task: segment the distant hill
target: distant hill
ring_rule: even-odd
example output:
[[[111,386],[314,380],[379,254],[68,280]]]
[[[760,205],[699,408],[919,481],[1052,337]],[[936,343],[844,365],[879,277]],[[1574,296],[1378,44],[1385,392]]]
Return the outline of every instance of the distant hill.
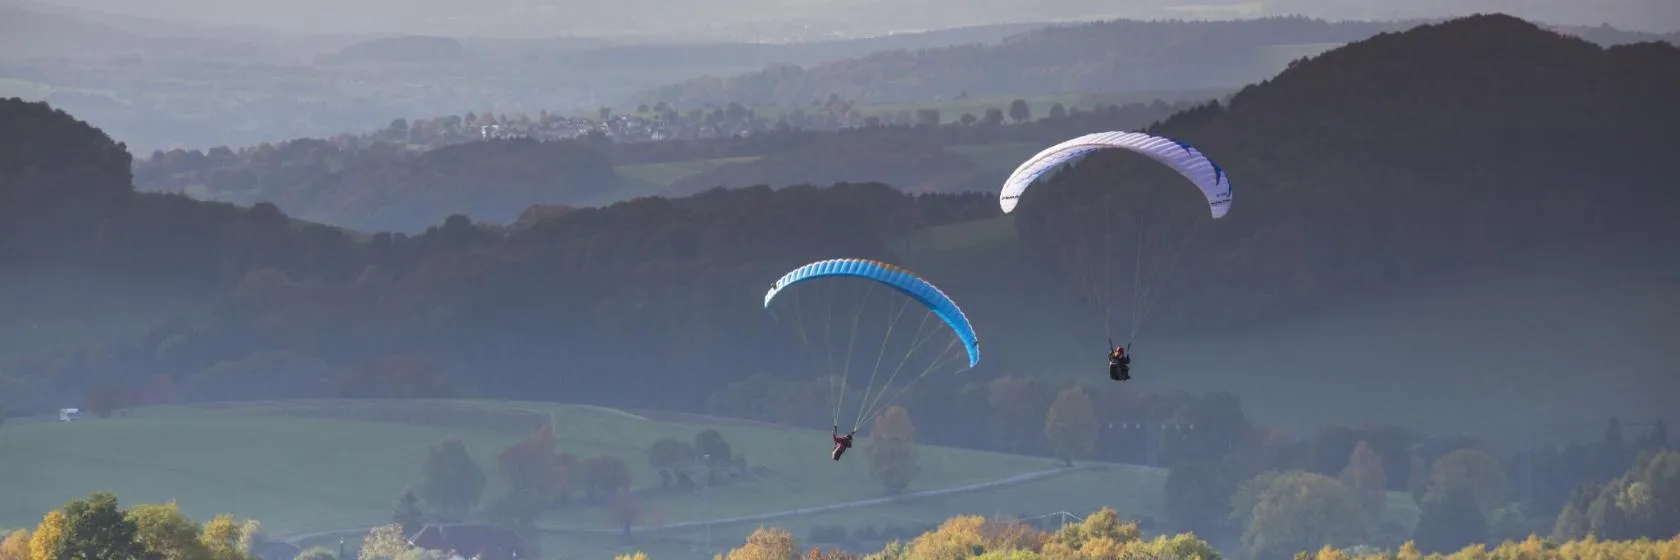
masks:
[[[634,99],[651,103],[661,101],[683,104],[766,103],[797,104],[834,94],[867,102],[892,102],[954,97],[961,95],[1019,96],[1051,93],[1197,89],[1240,86],[1270,77],[1298,58],[1315,55],[1342,44],[1417,25],[1423,21],[1365,22],[1328,22],[1299,16],[1229,21],[1149,21],[1121,20],[1054,26],[1023,33],[996,45],[967,45],[917,50],[908,49],[879,52],[853,59],[829,61],[808,67],[779,64],[756,72],[726,77],[711,76],[638,93]],[[1675,34],[1662,36],[1602,28],[1564,28],[1606,45],[1653,40],[1675,40]]]
[[[250,62],[272,60],[277,56],[275,52],[255,44],[213,37],[147,34],[70,16],[31,9],[18,5],[0,4],[0,60],[19,61],[45,57],[88,58],[126,58],[163,57],[201,60],[244,61]]]
[[[773,64],[790,64],[803,65],[867,55],[879,51],[899,49],[923,49],[969,44],[992,44],[1012,35],[1051,25],[1044,23],[1011,23],[916,32],[908,32],[858,38],[766,43],[730,42],[684,43],[657,42],[603,47],[565,55],[559,58],[559,63],[586,67],[590,65],[626,66],[639,68],[681,66],[698,69],[741,68],[746,71]]]
[[[1120,20],[1056,26],[1020,34],[996,45],[967,45],[921,50],[893,50],[848,60],[830,61],[808,68],[780,65],[752,74],[729,77],[708,77],[637,94],[637,100],[688,104],[740,102],[750,104],[806,102],[833,94],[866,102],[891,102],[968,95],[1021,95],[1049,93],[1195,89],[1236,86],[1266,78],[1282,69],[1290,60],[1384,31],[1404,29],[1409,23],[1331,23],[1299,17],[1210,22]]]
[[[1105,18],[1155,19],[1219,19],[1300,14],[1330,20],[1360,20],[1453,17],[1500,10],[1519,10],[1522,17],[1557,23],[1595,25],[1606,22],[1620,27],[1670,31],[1680,15],[1670,2],[1659,0],[1597,0],[1589,4],[1490,0],[1414,0],[1399,4],[1386,0],[1344,0],[1330,3],[1308,0],[1231,3],[1168,3],[1140,0],[986,0],[956,5],[944,0],[859,0],[847,2],[782,2],[766,0],[721,0],[696,9],[676,10],[663,0],[636,0],[608,3],[567,0],[486,0],[469,4],[442,0],[361,0],[348,4],[341,1],[307,0],[281,5],[265,0],[178,0],[165,4],[137,4],[129,0],[50,0],[56,3],[167,19],[200,21],[216,25],[263,25],[285,30],[318,33],[356,33],[539,37],[562,35],[708,40],[752,38],[767,40],[798,40],[1027,21],[1075,21]],[[320,18],[321,13],[335,13],[335,18]]]
[[[314,61],[318,64],[340,65],[355,64],[363,65],[386,64],[444,64],[461,61],[466,51],[459,41],[446,37],[418,36],[405,36],[370,40],[346,47],[334,53],[317,56]]]

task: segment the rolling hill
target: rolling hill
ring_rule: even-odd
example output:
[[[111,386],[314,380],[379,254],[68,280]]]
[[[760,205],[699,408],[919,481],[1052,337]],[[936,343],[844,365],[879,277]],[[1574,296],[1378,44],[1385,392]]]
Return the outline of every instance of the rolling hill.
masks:
[[[1000,44],[973,44],[915,50],[897,49],[804,67],[780,64],[755,72],[727,76],[713,75],[639,93],[633,98],[641,102],[782,104],[795,105],[835,94],[869,104],[969,96],[1028,96],[1052,94],[1233,88],[1267,79],[1294,62],[1376,34],[1407,29],[1424,21],[1326,21],[1296,16],[1227,21],[1153,21],[1117,20],[1053,26],[1012,36]],[[1678,41],[1680,33],[1656,34],[1624,31],[1608,27],[1550,26],[1558,31],[1575,34],[1605,46],[1645,41]]]
[[[1406,28],[1410,23],[1330,23],[1298,17],[1216,22],[1150,21],[1120,20],[1056,26],[1023,33],[996,45],[964,45],[933,49],[885,51],[853,59],[829,61],[809,68],[781,65],[750,74],[727,77],[712,76],[640,93],[635,98],[649,103],[660,101],[689,105],[705,103],[798,104],[833,94],[865,103],[897,102],[968,95],[984,96],[1151,90],[1177,90],[1231,87],[1264,79],[1282,69],[1290,60],[1381,32]]]

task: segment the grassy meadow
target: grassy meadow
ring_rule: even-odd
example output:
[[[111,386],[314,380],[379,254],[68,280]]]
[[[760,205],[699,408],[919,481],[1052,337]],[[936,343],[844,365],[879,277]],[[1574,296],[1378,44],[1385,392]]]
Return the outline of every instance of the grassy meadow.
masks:
[[[828,461],[826,436],[815,431],[685,415],[640,414],[591,406],[489,401],[330,401],[285,401],[142,408],[109,419],[91,418],[76,422],[13,422],[0,431],[0,481],[0,527],[28,527],[66,500],[99,490],[112,490],[127,504],[176,500],[189,515],[202,519],[224,512],[260,520],[276,538],[315,533],[298,543],[336,548],[341,535],[351,550],[359,545],[360,531],[330,532],[386,523],[401,491],[419,481],[427,447],[447,437],[459,437],[492,479],[486,498],[500,491],[494,471],[494,454],[535,427],[553,422],[562,450],[582,456],[611,453],[627,461],[636,487],[657,486],[659,477],[646,467],[645,446],[661,436],[688,439],[702,429],[715,428],[753,463],[771,469],[767,478],[711,487],[709,495],[653,495],[647,498],[650,525],[757,514],[880,497],[884,491],[870,479],[861,454],[837,464]],[[1131,465],[1093,464],[1090,468],[1010,486],[801,516],[713,525],[710,534],[715,549],[728,549],[759,525],[786,527],[802,540],[813,525],[921,527],[960,514],[1037,516],[1065,511],[1079,515],[1109,505],[1131,518],[1159,518],[1165,471]],[[586,558],[640,550],[658,558],[710,557],[702,551],[708,530],[696,527],[644,533],[633,546],[623,544],[610,534],[614,526],[603,508],[573,506],[539,519],[545,552]],[[1048,458],[922,446],[920,473],[908,490],[912,492],[982,482],[1054,467]],[[1417,516],[1408,496],[1394,494],[1386,517],[1408,527]]]
[[[622,181],[618,189],[601,193],[590,200],[581,201],[581,205],[605,205],[642,196],[662,196],[675,183],[696,174],[724,165],[755,161],[756,156],[641,164],[620,165],[615,168]],[[995,177],[999,184],[1022,161],[1048,146],[1035,143],[998,143],[990,144],[952,146],[945,149],[970,159],[984,175]]]
[[[188,513],[202,519],[221,511],[260,519],[276,536],[383,523],[404,489],[419,481],[427,447],[449,437],[460,437],[485,470],[494,471],[494,454],[536,427],[553,422],[563,450],[584,457],[605,453],[617,455],[630,466],[634,486],[658,485],[658,478],[646,465],[646,445],[663,436],[689,440],[702,429],[714,427],[753,464],[770,469],[763,479],[713,487],[709,502],[697,498],[651,499],[658,520],[668,523],[753,514],[881,497],[884,491],[869,478],[865,460],[829,461],[827,436],[816,431],[718,420],[718,426],[699,424],[691,417],[665,422],[606,408],[546,404],[463,401],[285,401],[261,403],[140,408],[109,419],[92,418],[76,422],[13,422],[0,429],[0,475],[0,526],[27,526],[68,499],[99,490],[113,490],[127,503],[177,500]],[[1053,467],[1051,459],[923,446],[920,473],[908,490],[913,492],[987,481]],[[565,509],[540,520],[540,527],[610,529],[611,522],[600,508]],[[1119,469],[1106,487],[1126,487],[1134,469]]]

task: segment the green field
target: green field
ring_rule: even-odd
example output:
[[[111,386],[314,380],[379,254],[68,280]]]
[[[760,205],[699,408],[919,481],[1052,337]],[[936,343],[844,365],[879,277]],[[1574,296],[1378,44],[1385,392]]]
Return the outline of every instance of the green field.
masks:
[[[621,188],[601,194],[600,200],[580,201],[584,205],[602,205],[638,197],[662,195],[671,185],[685,178],[722,165],[755,161],[759,156],[741,157],[625,165],[617,166],[616,171],[623,181]]]
[[[447,437],[460,437],[481,465],[492,471],[494,454],[534,427],[553,422],[563,450],[583,456],[612,452],[627,461],[638,488],[658,484],[645,462],[645,446],[659,437],[690,438],[701,429],[715,428],[753,463],[771,469],[766,478],[713,487],[709,494],[649,497],[652,525],[757,514],[881,497],[884,491],[869,479],[864,460],[829,462],[826,435],[808,430],[682,415],[642,415],[591,406],[475,401],[361,401],[333,400],[142,408],[114,418],[62,423],[52,421],[12,422],[0,432],[0,527],[27,527],[64,501],[99,490],[113,490],[125,504],[176,500],[189,515],[201,519],[223,512],[260,520],[276,537],[385,524],[398,495],[419,480],[426,448]],[[1042,515],[1065,510],[1080,515],[1107,505],[1133,517],[1158,516],[1164,472],[1146,467],[1094,464],[1093,468],[1000,488],[786,518],[715,525],[711,532],[716,547],[733,546],[757,525],[785,526],[801,537],[815,524],[848,526],[927,525],[958,514]],[[606,532],[613,527],[602,508],[573,507],[542,518],[545,552],[564,552],[573,557],[641,549],[662,558],[690,557],[706,535],[704,528],[648,532],[635,547],[620,545]],[[924,446],[921,450],[921,472],[908,490],[913,492],[988,481],[1053,467],[1050,459]],[[1391,501],[1391,517],[1409,524],[1415,513],[1407,499]],[[338,534],[308,538],[302,542],[336,548]],[[346,540],[354,548],[357,537],[353,531]],[[493,473],[490,495],[499,491]]]
[[[616,171],[623,181],[620,188],[604,193],[592,200],[579,201],[584,205],[602,205],[637,197],[662,195],[675,183],[691,176],[723,165],[755,161],[757,156],[741,157],[625,165],[617,166]],[[948,150],[970,159],[983,173],[995,176],[1000,183],[1021,161],[1046,147],[1037,143],[998,143],[990,144],[949,146]]]
[[[657,484],[658,478],[646,468],[645,446],[661,436],[690,440],[703,427],[690,419],[665,423],[609,409],[579,406],[461,401],[299,401],[228,406],[209,405],[134,409],[122,417],[74,422],[9,423],[0,432],[0,479],[0,526],[24,526],[64,501],[100,489],[111,489],[129,503],[178,500],[191,515],[202,517],[224,511],[260,519],[277,535],[381,523],[405,487],[418,481],[426,447],[448,437],[460,437],[487,469],[497,451],[552,417],[565,450],[583,456],[612,452],[630,464],[635,485]],[[715,488],[708,503],[698,498],[660,500],[653,504],[664,523],[753,514],[879,497],[883,491],[870,480],[864,461],[830,462],[825,435],[809,430],[735,423],[715,427],[753,463],[771,469],[767,478]],[[1049,459],[924,446],[920,474],[908,490],[917,491],[986,481],[1052,467]],[[564,510],[541,521],[551,527],[608,528],[611,523],[599,509]],[[1117,470],[1111,487],[1134,475]]]

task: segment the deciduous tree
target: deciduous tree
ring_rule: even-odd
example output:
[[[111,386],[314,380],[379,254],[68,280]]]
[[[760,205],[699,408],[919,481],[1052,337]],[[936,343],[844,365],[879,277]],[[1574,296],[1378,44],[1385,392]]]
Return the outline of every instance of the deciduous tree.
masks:
[[[4,540],[0,540],[0,560],[32,560],[29,531],[25,529],[18,529],[7,534]]]
[[[458,439],[448,439],[429,449],[423,471],[424,477],[418,488],[417,497],[421,499],[435,512],[448,517],[464,518],[479,501],[486,485],[485,473],[467,451],[462,441]],[[516,453],[516,461],[537,461],[541,455],[541,449],[531,448],[521,448],[521,452]],[[521,477],[525,476],[528,464],[522,462],[505,467],[515,469],[515,473]],[[529,481],[521,478],[511,481],[521,490],[530,489]],[[545,442],[530,444],[540,448]]]
[[[1429,491],[1433,492],[1452,486],[1464,486],[1468,488],[1485,515],[1511,502],[1514,497],[1514,488],[1498,459],[1485,451],[1471,448],[1457,450],[1442,457],[1435,462],[1430,472]]]
[[[401,527],[395,524],[388,524],[370,530],[364,540],[358,555],[358,560],[393,560],[414,549],[403,536]]]
[[[1414,529],[1413,540],[1422,553],[1449,553],[1475,543],[1483,542],[1488,536],[1488,522],[1471,488],[1466,485],[1449,485],[1431,491],[1426,497],[1422,506],[1418,523]]]
[[[119,509],[116,497],[110,493],[98,492],[85,499],[72,500],[63,507],[63,532],[56,545],[45,550],[51,559],[114,559],[145,558],[146,550],[137,540],[137,526]]]
[[[868,456],[871,475],[891,492],[901,492],[919,471],[919,457],[915,442],[914,428],[905,409],[895,405],[884,410],[876,417],[868,442]]]
[[[1017,123],[1023,123],[1030,119],[1031,115],[1031,111],[1029,106],[1024,99],[1015,99],[1010,103],[1009,114],[1010,118]]]
[[[424,513],[419,506],[419,501],[412,491],[405,491],[393,513],[392,522],[402,527],[405,535],[412,535],[421,528],[424,522]]]
[[[784,529],[760,527],[750,534],[743,546],[731,550],[724,556],[725,560],[795,560],[798,554],[797,543],[792,534]]]
[[[43,519],[36,527],[30,539],[31,560],[59,560],[58,548],[63,540],[66,528],[66,516],[61,510],[53,510],[45,515]]]
[[[200,537],[200,541],[208,552],[210,560],[244,560],[246,555],[241,546],[242,527],[230,514],[219,514],[204,524]]]
[[[631,486],[631,474],[625,462],[609,453],[587,459],[583,466],[583,480],[588,501],[596,503],[611,497]]]
[[[1357,500],[1335,479],[1316,474],[1296,471],[1277,475],[1257,497],[1241,541],[1255,559],[1291,558],[1297,551],[1312,550],[1328,544],[1337,547],[1351,546],[1361,541],[1367,534]]]
[[[1375,519],[1380,516],[1386,503],[1386,475],[1380,458],[1370,445],[1361,439],[1356,445],[1340,478],[1343,485],[1356,495],[1369,519]]]
[[[146,550],[158,558],[177,560],[200,560],[209,558],[209,551],[199,539],[201,529],[198,523],[185,516],[174,502],[163,504],[142,504],[129,509],[126,516],[136,524],[137,539]]]
[[[1093,449],[1097,435],[1097,421],[1089,398],[1082,388],[1075,387],[1064,390],[1060,393],[1046,415],[1044,433],[1052,448],[1054,455],[1063,460],[1065,465],[1070,466],[1075,458],[1083,458]]]
[[[667,437],[655,441],[649,446],[648,455],[648,466],[661,475],[662,488],[669,489],[679,474],[694,466],[694,448],[689,444]]]

